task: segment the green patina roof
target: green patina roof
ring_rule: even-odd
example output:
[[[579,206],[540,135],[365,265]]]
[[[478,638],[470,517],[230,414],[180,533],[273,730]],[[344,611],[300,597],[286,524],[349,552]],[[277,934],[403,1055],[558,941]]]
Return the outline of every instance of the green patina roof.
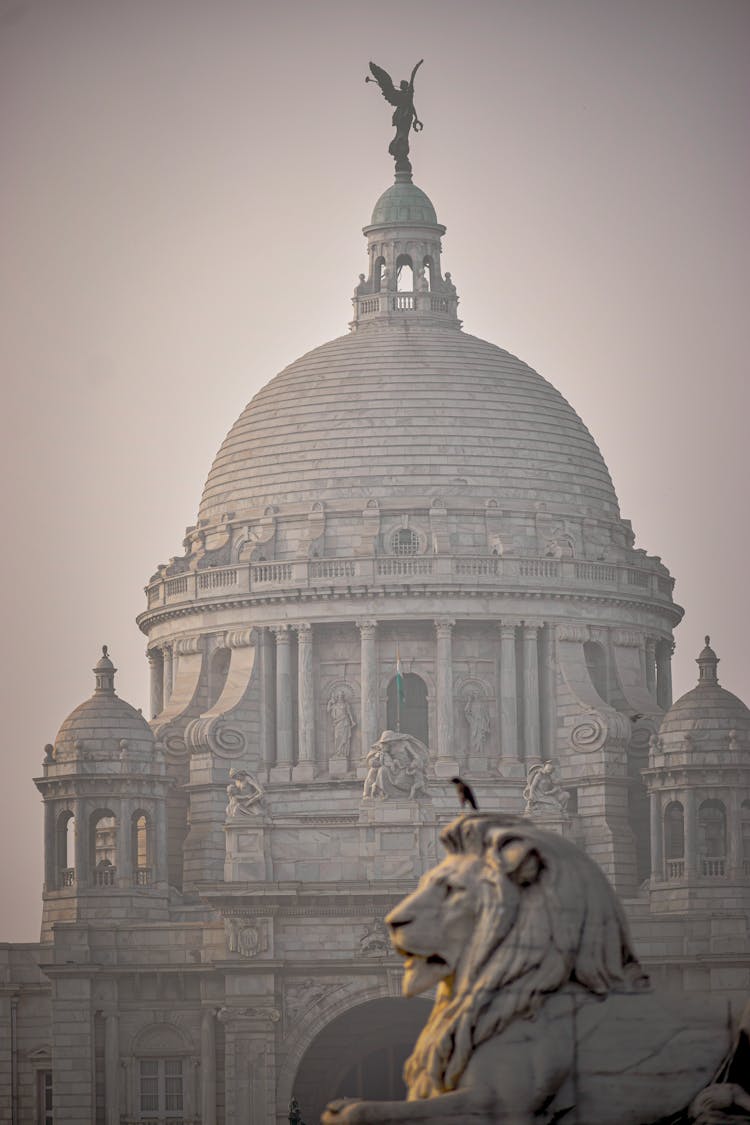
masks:
[[[390,225],[396,223],[405,223],[439,225],[434,207],[427,195],[413,183],[396,183],[387,189],[376,202],[372,215],[371,225]]]

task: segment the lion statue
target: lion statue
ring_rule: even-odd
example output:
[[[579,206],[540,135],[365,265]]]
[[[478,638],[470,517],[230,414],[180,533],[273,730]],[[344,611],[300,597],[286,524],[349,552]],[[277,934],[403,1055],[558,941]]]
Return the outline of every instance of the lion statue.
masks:
[[[749,1099],[736,1052],[746,1052],[750,1017],[743,1018],[739,1044],[733,1042],[725,1003],[655,994],[633,951],[623,910],[602,870],[575,845],[521,817],[471,812],[456,819],[440,836],[449,853],[387,917],[392,943],[404,960],[403,994],[413,997],[437,986],[435,1005],[403,1072],[409,1095],[406,1102],[373,1102],[344,1099],[328,1104],[322,1125],[395,1125],[398,1121],[453,1125],[668,1125],[719,1120],[750,1120],[744,1108]]]

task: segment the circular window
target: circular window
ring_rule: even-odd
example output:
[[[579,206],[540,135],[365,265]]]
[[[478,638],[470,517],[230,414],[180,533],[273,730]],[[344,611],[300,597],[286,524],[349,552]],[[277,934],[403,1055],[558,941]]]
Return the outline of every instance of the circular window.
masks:
[[[393,554],[401,556],[412,556],[417,554],[419,550],[419,536],[415,531],[403,528],[395,532],[391,539],[391,543]]]

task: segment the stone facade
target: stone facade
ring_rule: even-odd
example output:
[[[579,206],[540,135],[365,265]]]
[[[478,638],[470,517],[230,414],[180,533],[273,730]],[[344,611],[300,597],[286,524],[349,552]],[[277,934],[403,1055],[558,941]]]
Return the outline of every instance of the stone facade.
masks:
[[[2,947],[2,1026],[14,1029],[0,1053],[0,1121],[85,1122],[177,1121],[218,1125],[281,1124],[293,1093],[310,1124],[327,1096],[397,1092],[397,1071],[422,1017],[419,1000],[401,1010],[399,966],[391,953],[381,919],[437,858],[439,829],[456,814],[452,775],[469,780],[482,808],[537,814],[596,858],[626,902],[637,949],[653,975],[669,987],[722,993],[738,1006],[750,991],[747,933],[750,904],[750,777],[745,763],[750,711],[716,687],[670,709],[672,632],[683,614],[672,598],[673,581],[660,559],[636,547],[598,448],[578,416],[553,387],[510,353],[461,332],[455,286],[440,264],[442,228],[425,193],[402,180],[383,194],[366,229],[369,268],[354,291],[352,332],[302,357],[269,383],[246,408],[218,452],[182,554],[156,569],[140,619],[151,669],[150,724],[114,693],[114,669],[106,653],[96,667],[96,693],[65,721],[36,782],[45,802],[45,880],[41,945]],[[725,852],[710,856],[696,844],[699,826]],[[717,733],[704,745],[695,733],[709,717]],[[677,850],[676,804],[684,815],[683,856]]]

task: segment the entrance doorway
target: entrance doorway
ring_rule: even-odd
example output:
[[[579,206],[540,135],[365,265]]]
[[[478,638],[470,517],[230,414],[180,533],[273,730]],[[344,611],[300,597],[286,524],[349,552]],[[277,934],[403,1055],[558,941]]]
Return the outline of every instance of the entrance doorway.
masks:
[[[310,1124],[317,1122],[328,1101],[348,1096],[377,1100],[404,1100],[406,1092],[402,1077],[403,1067],[430,1012],[431,1001],[419,999],[388,998],[366,1002],[338,1016],[321,1031],[303,1056],[294,1081],[293,1092],[299,1103],[303,1119]]]

